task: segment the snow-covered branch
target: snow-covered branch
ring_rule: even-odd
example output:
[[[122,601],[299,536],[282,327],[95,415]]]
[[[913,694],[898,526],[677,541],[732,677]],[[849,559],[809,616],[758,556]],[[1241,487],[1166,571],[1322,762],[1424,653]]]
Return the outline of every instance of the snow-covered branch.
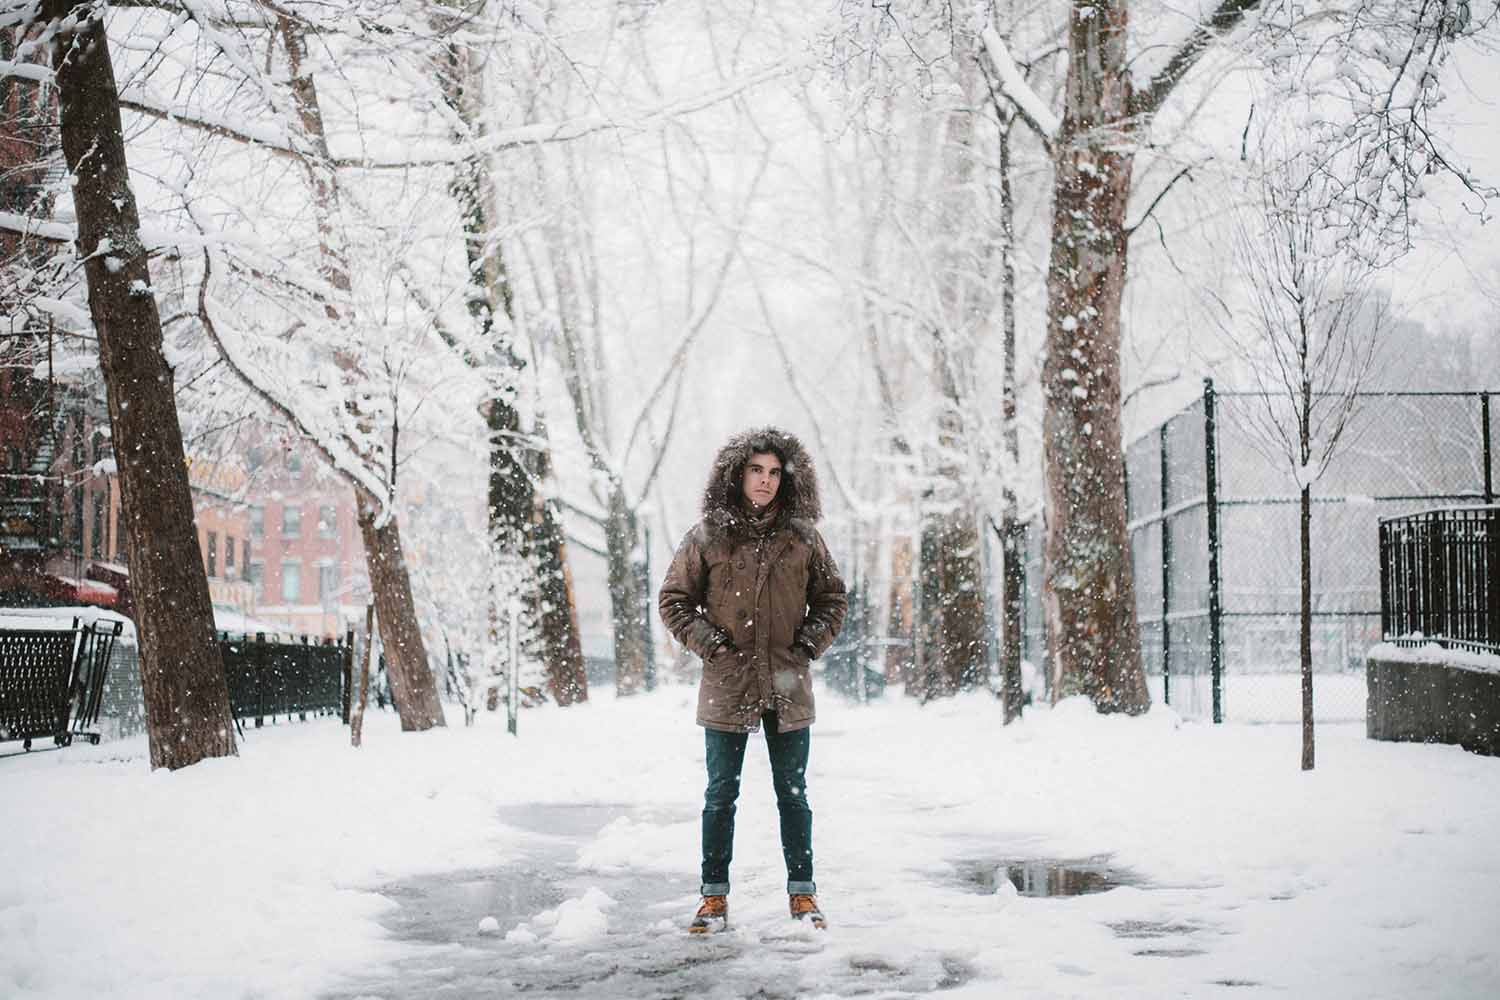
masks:
[[[981,34],[981,41],[1001,91],[1013,104],[1022,118],[1034,132],[1048,144],[1054,141],[1061,127],[1061,120],[1025,79],[1010,53],[1009,48],[993,26],[988,26]]]
[[[9,212],[0,211],[0,230],[14,233],[52,243],[72,245],[77,237],[76,227],[68,224],[38,219],[30,216]]]
[[[378,521],[388,516],[389,491],[379,477],[373,474],[358,457],[362,450],[342,432],[333,436],[345,447],[335,447],[329,443],[330,435],[320,432],[315,421],[298,406],[267,387],[263,380],[252,375],[253,363],[241,353],[236,343],[225,336],[214,315],[213,301],[209,293],[213,272],[214,251],[206,246],[203,251],[204,275],[198,290],[198,320],[227,366],[245,387],[268,407],[296,428],[306,442],[319,451],[329,466],[345,478],[356,491],[367,495],[372,506],[379,510]]]
[[[1247,14],[1259,7],[1262,0],[1222,0],[1214,11],[1205,21],[1200,21],[1162,69],[1156,73],[1148,86],[1133,95],[1129,106],[1133,115],[1149,116],[1155,113],[1181,80],[1220,37],[1231,32],[1243,22]]]
[[[122,92],[120,103],[122,109],[190,127],[223,138],[260,147],[282,155],[303,156],[307,153],[295,144],[292,133],[285,128],[238,119],[184,106],[167,106],[152,99],[150,95],[137,88],[129,88]]]
[[[340,167],[370,169],[401,169],[463,162],[475,156],[526,146],[575,141],[605,131],[645,132],[665,125],[683,116],[707,109],[733,99],[749,89],[793,73],[810,63],[808,56],[779,61],[734,81],[694,97],[668,102],[622,115],[590,115],[558,122],[528,124],[495,131],[464,145],[445,144],[425,149],[417,147],[411,155],[388,159],[376,157],[335,157],[333,163]]]
[[[54,75],[51,69],[44,65],[23,61],[0,60],[0,79],[20,79],[42,84],[49,84],[53,82]]]

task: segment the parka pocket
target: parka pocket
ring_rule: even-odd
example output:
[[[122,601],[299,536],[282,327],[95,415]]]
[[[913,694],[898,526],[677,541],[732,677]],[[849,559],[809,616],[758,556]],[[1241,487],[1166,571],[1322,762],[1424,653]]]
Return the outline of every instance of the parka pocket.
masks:
[[[718,687],[729,687],[735,685],[741,672],[741,668],[737,651],[731,647],[722,647],[704,662],[703,671],[704,682]]]

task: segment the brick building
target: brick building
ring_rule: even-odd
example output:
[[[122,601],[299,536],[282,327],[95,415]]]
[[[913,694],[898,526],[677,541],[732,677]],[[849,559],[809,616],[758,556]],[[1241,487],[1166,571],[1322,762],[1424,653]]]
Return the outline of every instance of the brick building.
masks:
[[[344,481],[324,470],[301,451],[266,448],[250,455],[251,480],[247,513],[251,554],[242,571],[253,589],[257,617],[293,633],[317,636],[341,636],[349,627],[363,627],[364,610],[370,595],[353,493]]]
[[[242,465],[234,461],[213,461],[189,458],[189,479],[193,497],[197,536],[216,616],[228,619],[224,612],[232,612],[240,619],[256,617],[256,597],[252,583],[246,577],[246,569],[252,562],[251,507],[243,498],[250,478]],[[219,627],[229,627],[226,619]]]

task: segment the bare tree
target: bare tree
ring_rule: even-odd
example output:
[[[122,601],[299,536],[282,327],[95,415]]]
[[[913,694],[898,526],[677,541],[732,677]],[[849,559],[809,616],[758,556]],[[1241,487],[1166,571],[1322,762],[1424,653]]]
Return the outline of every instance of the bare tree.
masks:
[[[88,285],[89,309],[97,335],[120,481],[142,655],[140,666],[152,767],[180,768],[210,757],[233,756],[236,750],[224,668],[213,628],[213,611],[194,526],[194,509],[170,369],[162,349],[162,328],[126,158],[118,95],[101,4],[47,0],[35,22],[49,38],[59,97],[62,147],[73,180],[73,199],[78,222],[77,247]]]
[[[1249,299],[1246,310],[1224,309],[1222,321],[1230,337],[1244,347],[1244,357],[1261,390],[1264,408],[1253,412],[1264,442],[1288,467],[1299,487],[1300,655],[1302,716],[1301,769],[1314,769],[1313,680],[1311,634],[1312,608],[1312,489],[1340,448],[1389,316],[1386,296],[1372,285],[1380,267],[1374,241],[1365,239],[1362,252],[1328,216],[1328,207],[1337,202],[1336,182],[1315,165],[1315,156],[1305,152],[1276,163],[1259,177],[1250,209],[1240,214],[1234,233],[1235,258]]]

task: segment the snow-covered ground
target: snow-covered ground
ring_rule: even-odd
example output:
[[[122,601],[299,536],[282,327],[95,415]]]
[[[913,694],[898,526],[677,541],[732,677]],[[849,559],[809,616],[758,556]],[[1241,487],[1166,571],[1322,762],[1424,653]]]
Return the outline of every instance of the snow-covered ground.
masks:
[[[0,996],[8,998],[230,998],[488,996],[900,996],[940,989],[959,997],[1497,997],[1500,983],[1500,762],[1447,747],[1370,743],[1359,726],[1323,726],[1315,773],[1300,773],[1296,727],[1180,724],[1168,709],[1138,719],[1102,718],[1071,702],[1002,730],[996,704],[978,695],[922,708],[896,695],[865,709],[822,696],[810,774],[820,897],[832,926],[822,935],[788,921],[768,766],[760,736],[751,744],[741,804],[729,932],[701,941],[682,932],[696,902],[697,820],[703,753],[689,688],[671,688],[643,698],[524,713],[518,740],[492,715],[475,728],[402,735],[389,715],[369,719],[364,750],[350,750],[345,729],[330,720],[251,731],[238,759],[207,762],[178,773],[149,773],[141,740],[1,759]],[[1005,876],[1007,863],[1070,860],[1112,872],[1114,889],[1050,899],[1016,894]]]

